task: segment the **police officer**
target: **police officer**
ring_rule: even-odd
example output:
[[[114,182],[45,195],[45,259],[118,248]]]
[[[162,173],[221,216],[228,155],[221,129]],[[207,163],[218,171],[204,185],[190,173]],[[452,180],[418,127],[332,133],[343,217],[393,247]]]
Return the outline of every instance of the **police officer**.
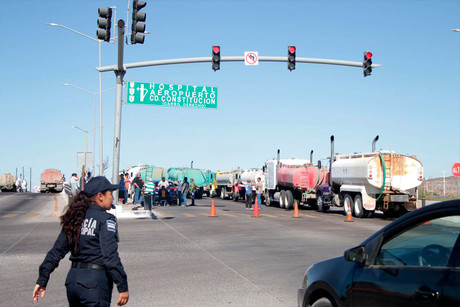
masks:
[[[117,222],[115,216],[106,212],[111,208],[113,199],[112,191],[118,189],[120,185],[113,185],[104,176],[97,176],[88,182],[84,191],[79,193],[72,201],[64,214],[60,217],[62,229],[53,247],[47,254],[39,269],[39,276],[33,292],[33,298],[36,304],[40,295],[43,299],[50,275],[58,265],[60,260],[70,251],[70,259],[72,263],[65,282],[69,306],[110,306],[113,283],[117,285],[119,294],[118,306],[125,305],[128,301],[129,297],[127,277],[118,253],[118,241]]]

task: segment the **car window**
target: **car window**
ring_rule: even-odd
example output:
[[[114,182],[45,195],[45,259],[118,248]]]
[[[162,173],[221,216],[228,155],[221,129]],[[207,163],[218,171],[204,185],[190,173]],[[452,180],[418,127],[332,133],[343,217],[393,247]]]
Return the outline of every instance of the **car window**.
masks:
[[[431,220],[411,228],[393,237],[382,245],[376,260],[376,265],[393,266],[415,266],[438,267],[445,267],[460,232],[460,216],[449,216]]]

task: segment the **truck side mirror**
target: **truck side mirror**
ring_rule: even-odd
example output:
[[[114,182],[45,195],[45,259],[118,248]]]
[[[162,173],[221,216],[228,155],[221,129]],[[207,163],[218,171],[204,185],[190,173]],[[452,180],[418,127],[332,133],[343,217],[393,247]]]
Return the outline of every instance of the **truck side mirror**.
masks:
[[[321,167],[321,162],[319,159],[317,164],[319,169],[321,169],[322,165]]]

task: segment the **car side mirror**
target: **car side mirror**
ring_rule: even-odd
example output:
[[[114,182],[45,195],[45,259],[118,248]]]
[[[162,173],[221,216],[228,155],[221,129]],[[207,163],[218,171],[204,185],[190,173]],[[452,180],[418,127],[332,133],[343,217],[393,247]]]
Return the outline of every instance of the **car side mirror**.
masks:
[[[344,253],[344,257],[346,261],[355,262],[355,263],[364,264],[365,260],[365,246],[358,246],[345,251]]]

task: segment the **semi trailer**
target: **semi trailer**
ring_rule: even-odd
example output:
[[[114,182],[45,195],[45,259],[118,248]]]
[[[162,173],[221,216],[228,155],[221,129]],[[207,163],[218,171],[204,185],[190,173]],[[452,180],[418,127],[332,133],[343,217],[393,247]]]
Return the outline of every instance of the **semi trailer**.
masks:
[[[16,179],[13,175],[9,173],[5,173],[0,176],[0,192],[16,192],[17,190],[17,188],[15,184]]]
[[[63,191],[64,185],[64,177],[61,171],[57,169],[47,169],[41,173],[40,190],[41,193],[48,193],[52,192],[59,193]]]

